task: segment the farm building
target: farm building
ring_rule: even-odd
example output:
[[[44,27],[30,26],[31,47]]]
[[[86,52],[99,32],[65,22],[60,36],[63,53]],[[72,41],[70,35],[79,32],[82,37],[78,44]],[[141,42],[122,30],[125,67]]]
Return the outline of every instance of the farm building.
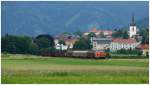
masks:
[[[111,52],[123,49],[129,50],[127,49],[134,49],[141,43],[139,42],[138,42],[134,39],[133,38],[125,39],[120,38],[116,38],[112,40],[110,47],[110,51],[113,51]]]

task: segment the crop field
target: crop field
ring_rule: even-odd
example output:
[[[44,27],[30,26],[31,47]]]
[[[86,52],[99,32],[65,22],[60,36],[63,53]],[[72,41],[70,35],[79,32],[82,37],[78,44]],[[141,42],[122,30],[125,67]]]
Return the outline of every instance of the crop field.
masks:
[[[149,64],[148,58],[146,59],[81,59],[77,58],[51,57],[45,57],[30,55],[10,54],[2,54],[1,61],[2,73],[1,82],[7,84],[15,83],[22,84],[27,84],[31,83],[36,84],[83,84],[111,84],[109,83],[115,84],[119,84],[121,83],[126,84],[130,83],[131,84],[148,84],[149,79],[148,76],[148,62]]]

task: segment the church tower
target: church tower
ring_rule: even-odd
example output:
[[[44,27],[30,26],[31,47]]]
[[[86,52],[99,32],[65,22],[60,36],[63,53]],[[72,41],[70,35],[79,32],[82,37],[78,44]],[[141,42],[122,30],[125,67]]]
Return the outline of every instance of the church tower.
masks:
[[[129,28],[129,34],[130,38],[134,36],[135,35],[136,35],[137,30],[134,18],[134,15],[132,15],[132,21]]]

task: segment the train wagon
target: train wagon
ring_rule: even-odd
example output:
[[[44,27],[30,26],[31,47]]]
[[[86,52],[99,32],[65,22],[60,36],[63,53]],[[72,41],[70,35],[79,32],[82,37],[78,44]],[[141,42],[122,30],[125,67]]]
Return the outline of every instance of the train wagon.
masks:
[[[88,57],[87,53],[89,52],[87,51],[72,51],[72,56],[74,57],[87,58]]]
[[[66,54],[67,57],[71,57],[78,58],[76,57],[81,58],[106,58],[108,55],[108,53],[100,51],[70,51],[66,53]]]

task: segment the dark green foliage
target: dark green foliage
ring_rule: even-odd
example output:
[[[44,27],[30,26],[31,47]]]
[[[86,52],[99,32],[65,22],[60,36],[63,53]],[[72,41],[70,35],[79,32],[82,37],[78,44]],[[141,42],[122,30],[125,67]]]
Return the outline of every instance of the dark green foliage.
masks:
[[[125,50],[127,49],[123,49],[119,50],[115,52],[112,53],[119,54],[127,54],[125,55],[135,54],[140,56],[142,53],[139,49],[131,49]]]
[[[50,43],[48,39],[43,37],[36,39],[35,42],[38,46],[40,48],[45,48],[50,47]]]
[[[145,28],[139,30],[139,34],[143,37],[142,40],[142,44],[149,44],[149,29]]]
[[[126,39],[129,38],[128,31],[126,30],[120,29],[118,30],[117,30],[111,35],[115,38],[122,38]]]
[[[90,50],[92,48],[91,41],[90,42],[91,37],[96,37],[96,34],[92,32],[90,33],[89,33],[87,38],[82,37],[74,44],[73,49],[76,50]]]
[[[6,34],[8,35],[2,36],[1,44],[2,42],[1,46],[2,44],[2,52],[10,53],[25,54],[39,54],[44,51],[45,51],[46,48],[46,51],[53,51],[54,49],[54,45],[53,38],[49,35],[41,35],[37,36],[35,40],[33,42],[33,39],[27,36],[18,36],[10,35]]]
[[[120,29],[118,30],[116,30],[112,35],[112,37],[116,38],[121,37],[122,34],[122,30]]]
[[[47,34],[42,34],[44,35],[40,35],[35,38],[34,42],[37,44],[39,48],[43,48],[54,47],[54,41],[53,37]]]
[[[77,31],[73,33],[75,35],[81,37],[82,36],[82,32],[81,31]]]
[[[83,38],[81,38],[75,43],[73,47],[75,47],[72,49],[79,50],[88,50],[92,48],[92,46],[90,42],[90,39],[88,37],[87,39],[82,37]]]
[[[88,37],[96,37],[96,34],[94,32],[90,32],[88,35]]]
[[[61,34],[65,35],[71,35],[71,33],[67,32],[65,32]]]
[[[51,52],[55,50],[56,49],[50,47],[48,48],[42,48],[40,49],[40,53],[47,53]]]
[[[34,41],[37,45],[39,49],[39,53],[42,54],[47,53],[51,51],[54,51],[54,41],[53,37],[47,34],[42,34],[44,35],[40,35],[36,37]]]
[[[32,40],[30,37],[24,36],[18,36],[8,35],[4,35],[6,36],[2,36],[2,42],[1,40],[2,46],[2,52],[6,52],[5,51],[7,52],[14,53],[28,53],[29,51],[29,47]]]
[[[127,30],[124,30],[122,36],[124,39],[128,39],[129,37]]]
[[[99,35],[100,37],[105,38],[106,37],[102,31]]]
[[[29,48],[30,52],[28,53],[33,54],[39,54],[39,49],[36,43],[32,42],[31,41]]]
[[[66,45],[64,40],[59,40],[59,44],[62,45],[60,44]]]

